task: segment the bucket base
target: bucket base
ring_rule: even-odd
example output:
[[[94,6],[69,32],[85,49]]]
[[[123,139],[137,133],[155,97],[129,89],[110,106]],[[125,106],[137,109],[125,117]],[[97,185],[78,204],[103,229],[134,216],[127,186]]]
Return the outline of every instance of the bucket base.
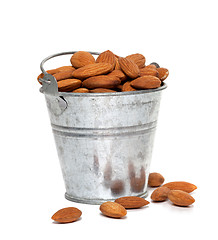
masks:
[[[86,204],[99,205],[107,201],[113,201],[116,199],[86,199],[84,198],[82,199],[69,196],[66,192],[65,194],[65,198],[70,201],[80,203]],[[135,196],[145,198],[148,196],[148,192],[147,191],[141,194]]]

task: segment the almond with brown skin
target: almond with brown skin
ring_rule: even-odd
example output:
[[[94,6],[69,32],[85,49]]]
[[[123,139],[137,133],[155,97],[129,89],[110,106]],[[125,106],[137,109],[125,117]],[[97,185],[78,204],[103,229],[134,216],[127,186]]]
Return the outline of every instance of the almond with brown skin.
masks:
[[[89,90],[85,88],[79,88],[73,91],[75,93],[89,93]]]
[[[115,55],[109,50],[106,51],[101,53],[96,60],[96,63],[100,63],[101,62],[106,63],[110,63],[112,66],[114,70],[116,63]]]
[[[171,190],[181,190],[189,193],[195,190],[196,188],[197,190],[197,186],[196,186],[193,184],[188,182],[182,181],[173,181],[175,182],[170,182],[163,185],[165,187],[169,188]]]
[[[125,58],[120,57],[118,60],[119,60],[119,63],[122,71],[129,77],[133,79],[138,77],[140,75],[140,71],[136,63],[135,64],[132,60]]]
[[[82,84],[81,80],[77,79],[64,79],[66,80],[62,80],[57,82],[58,86],[59,93],[60,92],[71,92],[76,89],[80,87]]]
[[[136,62],[136,64],[139,68],[143,68],[145,65],[146,60],[144,56],[142,54],[136,53],[137,54],[132,54],[127,56],[126,58],[132,60],[135,64]]]
[[[120,218],[124,217],[127,213],[126,209],[121,205],[115,202],[111,202],[109,201],[107,202],[106,202],[100,205],[100,211],[106,216],[114,218]]]
[[[87,78],[99,75],[106,74],[112,71],[113,69],[112,65],[108,63],[93,63],[95,64],[90,64],[75,70],[72,75],[73,75],[73,77],[77,78],[82,80]]]
[[[73,77],[73,74],[74,70],[66,70],[68,71],[63,71],[56,73],[53,75],[57,81],[58,81],[71,78]]]
[[[140,71],[140,76],[144,76],[148,75],[153,76],[158,76],[158,71],[157,70],[153,68],[149,68],[145,67],[146,68],[141,68]]]
[[[109,76],[114,76],[118,77],[121,81],[122,82],[126,81],[127,80],[127,76],[120,70],[114,70],[107,75]]]
[[[151,64],[144,67],[147,69],[156,69],[157,67],[155,65]]]
[[[158,74],[159,79],[162,81],[163,81],[168,77],[169,73],[168,69],[164,68],[157,68]]]
[[[54,214],[51,218],[55,221],[61,223],[68,223],[73,222],[79,219],[82,214],[82,212],[78,209],[74,207],[67,207],[69,208],[65,208],[61,209]]]
[[[151,195],[151,199],[156,202],[164,201],[168,198],[168,194],[170,191],[171,190],[166,187],[159,187],[153,191]]]
[[[158,77],[152,76],[143,76],[141,77],[134,79],[136,80],[131,81],[131,84],[130,84],[133,88],[138,89],[142,89],[140,90],[147,89],[152,89],[157,88],[161,86],[161,82]]]
[[[159,173],[155,172],[151,173],[149,175],[148,181],[148,185],[151,187],[158,187],[163,184],[164,180],[165,180],[163,176]]]
[[[102,88],[97,88],[89,90],[90,93],[102,93],[113,92],[117,92],[115,91],[110,89]]]
[[[88,52],[83,51],[79,51],[75,53],[74,53],[71,58],[70,60],[73,67],[78,68],[91,64],[95,63],[95,58]]]
[[[150,202],[146,200],[143,198],[135,196],[128,196],[126,197],[122,197],[115,200],[115,202],[119,203],[120,204],[125,208],[127,209],[140,208],[144,206],[149,204]]]
[[[122,88],[122,92],[132,91],[136,91],[137,90],[130,85],[131,83],[131,81],[127,81],[127,82],[123,84]]]
[[[118,57],[115,56],[115,65],[114,70],[121,70],[120,63],[119,65]]]
[[[89,89],[101,88],[105,88],[112,89],[119,85],[121,82],[119,78],[114,76],[103,75],[99,75],[99,76],[90,77],[83,81],[82,86]]]
[[[191,195],[184,191],[180,190],[171,190],[168,195],[169,200],[173,203],[178,206],[188,206],[194,203],[195,201],[195,200]]]

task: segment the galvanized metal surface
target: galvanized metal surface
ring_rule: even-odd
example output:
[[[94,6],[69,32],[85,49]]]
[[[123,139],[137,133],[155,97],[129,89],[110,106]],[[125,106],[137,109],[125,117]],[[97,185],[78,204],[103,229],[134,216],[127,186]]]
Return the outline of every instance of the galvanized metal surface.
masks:
[[[65,197],[72,201],[94,204],[99,204],[108,200],[113,200],[122,196],[146,196],[147,192],[147,182],[152,154],[153,144],[157,122],[159,108],[162,90],[166,88],[165,84],[157,89],[132,92],[118,93],[59,93],[59,96],[44,92],[53,131],[66,189]]]

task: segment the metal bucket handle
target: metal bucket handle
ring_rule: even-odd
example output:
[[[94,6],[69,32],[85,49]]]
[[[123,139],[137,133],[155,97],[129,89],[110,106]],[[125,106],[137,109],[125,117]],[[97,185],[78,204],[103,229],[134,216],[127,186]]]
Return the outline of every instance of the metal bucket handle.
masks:
[[[77,52],[78,51],[72,51],[68,52],[63,52],[51,55],[46,58],[41,62],[40,67],[41,70],[44,75],[43,78],[39,78],[39,80],[42,84],[42,87],[40,88],[40,92],[45,93],[49,95],[57,96],[61,96],[59,92],[58,93],[58,88],[57,81],[53,75],[47,73],[44,68],[44,63],[51,59],[52,58],[59,56],[70,54],[73,54]],[[95,52],[88,52],[94,55],[98,55],[101,53]],[[62,97],[63,99],[63,96]]]

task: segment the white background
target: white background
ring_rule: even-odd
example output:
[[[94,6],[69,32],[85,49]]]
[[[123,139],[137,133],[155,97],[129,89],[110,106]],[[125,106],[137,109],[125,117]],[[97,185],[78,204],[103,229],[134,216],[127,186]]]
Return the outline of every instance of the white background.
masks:
[[[1,157],[0,180],[1,186],[0,213],[1,239],[85,239],[89,238],[102,239],[188,239],[217,239],[217,159],[217,142],[218,126],[217,108],[218,70],[217,65],[218,49],[217,24],[218,20],[216,2],[211,0],[156,1],[94,1],[44,1],[11,0],[2,2],[0,6],[1,38],[0,50],[1,68],[1,130]],[[108,49],[121,56],[139,52],[145,55],[148,63],[154,61],[169,69],[170,75],[167,81],[168,87],[162,97],[161,108],[152,159],[151,171],[161,172],[167,181],[183,180],[196,184],[199,188],[191,195],[197,200],[192,207],[182,208],[174,206],[169,202],[156,204],[152,203],[143,209],[128,211],[127,218],[118,220],[104,217],[99,213],[99,206],[80,204],[67,201],[64,197],[65,190],[43,94],[38,93],[40,87],[35,77],[40,73],[39,64],[48,55],[64,51],[83,50],[100,52]],[[54,212],[68,206],[78,207],[83,213],[81,220],[68,224],[56,224],[50,219]],[[69,64],[69,59],[63,59],[58,66]],[[48,64],[47,68],[56,67]],[[149,195],[146,199],[150,201],[150,188]]]

